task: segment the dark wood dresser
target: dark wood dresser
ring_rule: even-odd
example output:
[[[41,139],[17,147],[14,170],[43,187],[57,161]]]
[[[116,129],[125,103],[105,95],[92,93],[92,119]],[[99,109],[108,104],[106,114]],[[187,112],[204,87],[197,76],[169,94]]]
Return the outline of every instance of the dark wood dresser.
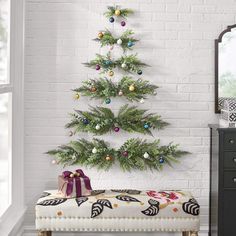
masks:
[[[209,236],[236,236],[236,128],[221,128],[217,125],[209,125],[210,129],[210,193],[209,228]]]

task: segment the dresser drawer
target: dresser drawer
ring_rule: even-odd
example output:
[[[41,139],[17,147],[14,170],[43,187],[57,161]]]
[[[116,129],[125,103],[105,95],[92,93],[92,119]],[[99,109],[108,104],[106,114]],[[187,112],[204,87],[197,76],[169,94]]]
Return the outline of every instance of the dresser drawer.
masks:
[[[228,133],[224,134],[224,149],[229,150],[236,150],[236,133]]]
[[[224,152],[223,158],[224,160],[224,168],[235,169],[236,169],[236,151],[234,152]]]
[[[225,171],[224,174],[224,187],[227,188],[236,188],[236,171]]]

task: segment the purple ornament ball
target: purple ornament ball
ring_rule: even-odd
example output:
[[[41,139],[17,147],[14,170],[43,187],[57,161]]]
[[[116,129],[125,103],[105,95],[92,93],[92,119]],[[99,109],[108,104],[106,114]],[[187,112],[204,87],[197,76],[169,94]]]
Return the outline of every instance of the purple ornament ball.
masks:
[[[100,70],[100,65],[97,64],[95,68],[96,70]]]
[[[126,24],[126,22],[125,21],[121,21],[121,25],[123,28]]]
[[[126,157],[128,156],[128,151],[125,151],[121,154]]]
[[[114,130],[115,132],[119,132],[120,128],[119,127],[115,127]]]

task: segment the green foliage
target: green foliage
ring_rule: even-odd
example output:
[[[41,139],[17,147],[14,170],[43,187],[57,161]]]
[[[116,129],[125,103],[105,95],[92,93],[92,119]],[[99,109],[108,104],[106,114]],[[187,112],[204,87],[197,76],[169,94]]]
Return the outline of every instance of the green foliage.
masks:
[[[88,96],[92,98],[106,100],[104,99],[114,97],[118,96],[122,96],[126,98],[130,101],[139,101],[142,99],[146,99],[147,94],[148,95],[155,95],[155,90],[159,87],[149,83],[148,81],[141,79],[136,80],[131,77],[125,76],[119,81],[121,82],[115,83],[110,80],[111,79],[104,78],[100,78],[97,80],[93,79],[84,81],[83,84],[84,85],[79,88],[73,90],[80,93],[84,96]],[[129,87],[133,85],[134,86],[135,90],[130,92]],[[96,91],[92,91],[92,88],[96,88]],[[122,92],[123,95],[119,95],[119,92]]]
[[[120,10],[120,15],[118,16],[125,18],[129,16],[129,15],[134,13],[133,10],[126,8],[122,9],[118,6],[112,7],[114,6],[108,6],[107,9],[108,7],[108,11],[105,12],[104,15],[105,16],[108,18],[109,18],[115,15],[115,11],[118,10]]]
[[[121,58],[116,61],[116,65],[121,68],[127,72],[132,72],[137,73],[140,69],[141,71],[142,67],[147,66],[147,64],[143,63],[137,58],[137,54],[133,54],[135,55],[125,55],[121,57]],[[125,67],[121,65],[126,65]]]
[[[80,139],[82,140],[72,141],[67,145],[62,146],[57,149],[47,152],[47,154],[51,155],[57,160],[58,164],[63,164],[64,166],[75,165],[82,165],[90,167],[96,167],[99,169],[103,169],[108,170],[117,160],[119,163],[121,168],[125,171],[131,171],[132,169],[143,170],[149,169],[154,170],[161,170],[164,164],[171,165],[172,162],[177,162],[178,158],[183,155],[187,154],[187,152],[179,150],[177,145],[159,146],[159,140],[154,140],[156,141],[150,143],[145,140],[135,139],[129,139],[118,149],[109,148],[108,144],[103,141],[98,139],[94,139],[91,142],[84,139]],[[144,155],[147,151],[149,157],[145,159]],[[126,155],[123,153],[126,152]]]
[[[81,165],[93,167],[97,167],[99,169],[109,169],[115,160],[113,157],[114,151],[114,149],[109,148],[107,144],[103,141],[101,140],[95,139],[91,142],[84,139],[82,139],[78,141],[71,141],[68,145],[62,146],[61,146],[57,149],[49,151],[46,153],[48,154],[55,157],[57,160],[58,164],[63,164],[64,166],[73,165]],[[111,160],[107,161],[106,159],[107,155],[112,157]],[[92,150],[96,148],[97,152],[93,154]]]
[[[124,51],[128,50],[126,49],[133,50],[131,49],[133,48],[128,46],[128,42],[130,42],[134,43],[139,41],[131,36],[135,33],[131,30],[126,30],[119,38],[115,38],[109,30],[107,30],[103,33],[103,37],[101,38],[96,38],[95,41],[97,41],[101,43],[101,47],[110,45],[111,46],[117,44],[117,40],[120,39],[122,40],[121,46]]]
[[[127,55],[123,56],[117,60],[111,60],[110,55],[110,54],[109,52],[106,56],[98,54],[96,54],[96,58],[87,63],[83,63],[88,67],[96,69],[96,65],[100,65],[101,69],[102,69],[101,73],[103,73],[113,69],[117,67],[127,72],[131,72],[136,73],[140,70],[145,66],[147,66],[148,65],[142,62],[137,58],[137,54],[131,55]]]
[[[101,135],[113,130],[116,126],[128,132],[136,132],[144,134],[148,134],[152,135],[150,129],[161,129],[168,124],[160,119],[162,118],[158,115],[151,114],[146,114],[147,110],[139,109],[135,106],[131,106],[125,105],[120,108],[117,118],[114,114],[109,108],[101,107],[91,108],[90,111],[84,111],[76,110],[77,114],[71,114],[72,118],[71,122],[66,125],[66,128],[73,128],[75,133],[82,132],[89,132],[93,133],[97,135]]]

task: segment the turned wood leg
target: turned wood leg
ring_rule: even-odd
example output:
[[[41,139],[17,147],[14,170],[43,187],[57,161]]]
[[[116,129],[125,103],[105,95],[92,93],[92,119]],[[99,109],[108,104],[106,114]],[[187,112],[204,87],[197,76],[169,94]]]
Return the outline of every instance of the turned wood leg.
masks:
[[[182,236],[198,236],[198,232],[194,231],[184,231],[186,232],[182,232]]]
[[[52,236],[52,232],[50,231],[39,231],[38,236]]]

